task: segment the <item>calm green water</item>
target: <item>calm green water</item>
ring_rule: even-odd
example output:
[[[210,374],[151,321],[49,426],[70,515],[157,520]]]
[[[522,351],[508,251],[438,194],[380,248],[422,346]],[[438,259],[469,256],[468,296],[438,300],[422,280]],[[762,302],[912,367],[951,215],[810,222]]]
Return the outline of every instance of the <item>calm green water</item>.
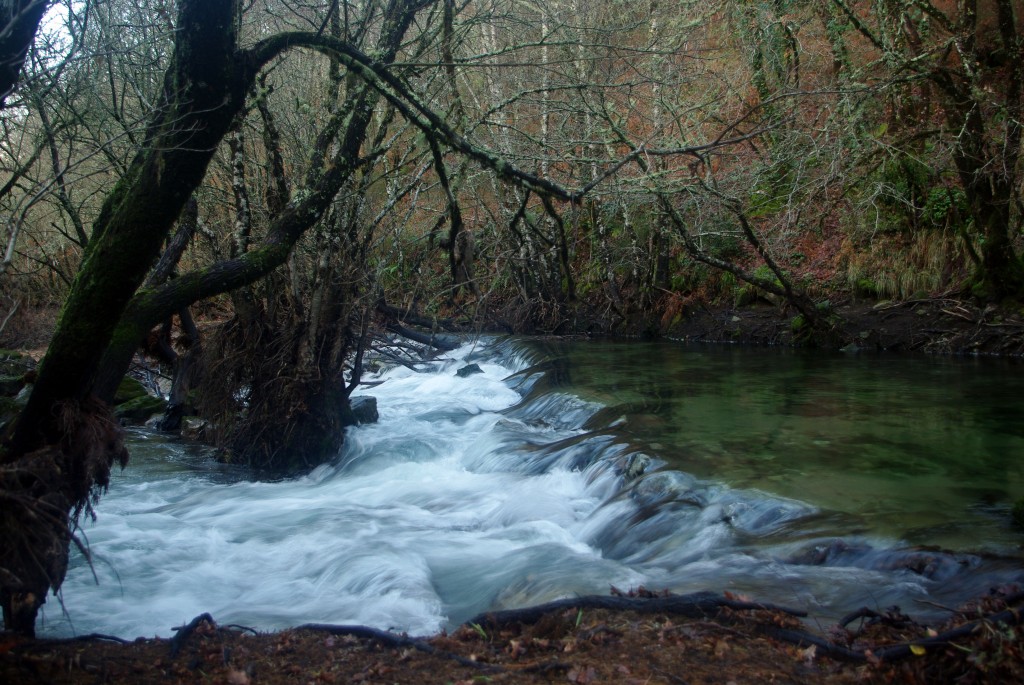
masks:
[[[1024,536],[1009,523],[1011,502],[1024,495],[1024,365],[1015,361],[833,353],[721,346],[696,346],[667,342],[546,342],[536,343],[545,354],[558,359],[558,384],[582,396],[608,406],[597,422],[626,418],[616,431],[672,468],[741,488],[756,488],[850,515],[850,530],[952,549],[1019,553]]]

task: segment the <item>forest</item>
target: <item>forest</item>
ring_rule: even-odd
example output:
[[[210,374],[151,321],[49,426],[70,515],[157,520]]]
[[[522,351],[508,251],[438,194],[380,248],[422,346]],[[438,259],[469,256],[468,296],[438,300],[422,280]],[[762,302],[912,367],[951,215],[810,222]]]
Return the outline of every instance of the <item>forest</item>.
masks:
[[[144,354],[174,379],[161,429],[178,430],[184,417],[201,416],[224,459],[274,473],[304,473],[338,453],[367,356],[389,330],[441,350],[461,332],[674,336],[703,312],[760,308],[777,324],[771,342],[838,348],[875,339],[847,314],[924,302],[974,330],[996,331],[979,351],[1022,353],[1003,341],[1024,331],[1024,167],[1024,12],[1016,0],[768,0],[628,2],[617,0],[5,0],[0,7],[0,214],[4,228],[0,274],[0,346],[46,351],[5,400],[0,475],[0,596],[6,629],[32,635],[39,608],[64,582],[76,529],[129,455],[111,405],[136,356]],[[967,342],[938,350],[969,352]]]

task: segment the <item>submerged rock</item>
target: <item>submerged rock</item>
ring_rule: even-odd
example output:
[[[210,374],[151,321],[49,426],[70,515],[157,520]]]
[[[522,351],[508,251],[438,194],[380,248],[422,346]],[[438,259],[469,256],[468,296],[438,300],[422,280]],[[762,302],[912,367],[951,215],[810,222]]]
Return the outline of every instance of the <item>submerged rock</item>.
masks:
[[[688,504],[702,508],[707,506],[707,500],[704,494],[694,488],[696,482],[693,477],[676,471],[663,471],[647,475],[639,479],[632,490],[632,498],[642,505],[648,506],[657,505],[669,502],[676,502]]]

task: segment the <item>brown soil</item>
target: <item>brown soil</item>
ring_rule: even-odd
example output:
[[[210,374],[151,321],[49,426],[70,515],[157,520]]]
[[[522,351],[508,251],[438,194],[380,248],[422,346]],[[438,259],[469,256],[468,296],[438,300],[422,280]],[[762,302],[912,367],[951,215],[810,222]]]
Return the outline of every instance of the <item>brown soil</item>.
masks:
[[[1006,610],[1008,598],[994,596],[965,608],[947,625],[931,629],[916,624],[897,611],[833,628],[817,647],[794,637],[807,636],[805,624],[781,611],[720,609],[697,618],[661,613],[569,608],[546,613],[536,620],[465,625],[453,633],[417,640],[357,627],[317,626],[266,634],[235,626],[218,626],[205,619],[196,621],[172,640],[144,639],[121,643],[95,636],[71,641],[27,641],[0,635],[0,681],[7,683],[225,683],[235,685],[274,683],[691,683],[1024,682],[1024,642],[1019,634],[1019,609]],[[980,615],[999,611],[1002,623],[977,619],[953,639],[944,632]],[[906,644],[913,639],[926,642],[895,655],[883,645]],[[829,658],[830,645],[844,658]]]

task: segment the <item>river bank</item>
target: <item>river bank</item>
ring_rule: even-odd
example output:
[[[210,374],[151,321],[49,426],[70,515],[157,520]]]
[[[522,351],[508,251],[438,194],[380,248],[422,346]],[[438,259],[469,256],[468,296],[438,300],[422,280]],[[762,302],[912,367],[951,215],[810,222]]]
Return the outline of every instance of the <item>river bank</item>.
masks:
[[[698,306],[666,332],[669,337],[693,341],[781,345],[835,345],[850,351],[875,351],[925,353],[947,355],[977,355],[1018,357],[1024,355],[1024,313],[1013,307],[981,304],[960,298],[936,297],[898,302],[849,300],[835,304],[831,311],[834,322],[835,341],[814,340],[794,324],[794,313],[768,303],[757,303],[743,307],[722,306]]]
[[[149,682],[155,680],[190,682],[206,677],[212,682],[275,682],[274,677],[281,677],[280,682],[310,681],[419,682],[471,682],[480,676],[502,682],[597,682],[628,682],[631,678],[640,682],[753,682],[780,681],[851,682],[855,679],[882,680],[905,676],[902,669],[909,669],[912,678],[929,682],[944,682],[951,678],[930,679],[915,669],[934,667],[945,673],[947,659],[958,663],[956,676],[968,674],[977,679],[1013,680],[1014,670],[997,678],[991,677],[991,662],[1001,662],[1000,668],[1019,669],[1020,640],[1005,628],[986,628],[973,638],[988,640],[983,647],[965,642],[943,648],[942,653],[925,655],[938,661],[906,659],[897,667],[867,663],[849,664],[824,660],[816,651],[808,653],[806,647],[770,640],[761,627],[720,620],[716,615],[693,620],[669,616],[633,616],[587,610],[578,622],[576,614],[545,619],[570,630],[556,639],[527,626],[499,631],[484,629],[482,634],[471,626],[452,631],[465,647],[464,659],[482,655],[505,666],[507,672],[482,673],[443,656],[421,655],[417,646],[382,648],[379,642],[316,633],[308,637],[303,631],[292,630],[247,637],[229,632],[212,631],[210,640],[192,648],[191,657],[168,658],[169,642],[146,640],[119,647],[100,645],[93,641],[68,643],[38,642],[35,646],[17,647],[12,643],[5,644],[13,669],[33,669],[28,677],[16,670],[11,679],[16,682],[62,682],[54,673],[68,673],[78,678],[67,682],[90,682],[89,677],[101,682]],[[422,407],[423,392],[409,390],[406,404],[412,415],[401,422],[405,432],[420,421],[409,421],[423,412],[424,429],[446,422],[468,427],[467,421],[480,420],[479,410],[466,405],[468,401],[493,403],[498,381],[508,373],[496,368],[486,391],[470,392],[466,383],[482,381],[487,374],[473,376],[473,381],[458,378],[454,373],[466,361],[452,362],[447,374],[439,374],[431,385],[434,404],[447,387],[460,410],[447,419],[439,415],[437,406]],[[207,526],[197,519],[204,506],[195,494],[183,498],[180,507],[158,502],[139,513],[147,514],[134,520],[167,516],[168,529],[184,536],[181,541],[202,539],[186,532],[182,524],[193,520],[203,529],[224,531],[223,522]],[[723,324],[735,324],[734,315],[765,326],[781,326],[786,314],[773,307],[758,305],[737,310],[733,315],[716,312],[718,328],[710,327],[706,331],[721,331]],[[634,429],[654,423],[694,426],[699,422],[678,421],[674,416],[661,417],[662,408],[646,405],[616,407],[615,412],[624,412]],[[553,419],[540,420],[529,411],[505,413],[495,425],[503,430],[547,431]],[[545,449],[530,448],[523,451],[523,457],[556,456],[566,449],[565,459],[579,459],[578,442],[554,436],[544,441]],[[695,511],[694,502],[706,503],[688,490],[677,495],[666,492],[665,511],[677,509],[682,514]],[[897,320],[905,322],[901,330],[912,334],[919,330],[913,324],[927,316],[903,306],[882,322]],[[508,453],[510,443],[499,439],[492,450],[472,451],[470,462],[481,466],[492,465],[491,454]],[[237,583],[224,583],[217,593],[234,598],[229,602],[241,606],[253,600],[253,595],[239,589]],[[358,503],[352,492],[343,496],[325,488],[324,499],[331,514],[340,502]],[[609,364],[601,358],[582,368],[575,362],[571,367],[578,381],[589,377],[585,369],[607,368]],[[449,636],[440,635],[427,642],[443,652],[457,652]],[[310,516],[311,492],[319,483],[303,484],[301,512]],[[183,608],[178,597],[179,611],[209,610],[231,622],[232,618],[206,600],[197,608]],[[426,499],[410,492],[407,504],[421,506],[425,501],[435,508],[439,501],[435,493]],[[363,476],[383,470],[352,462],[350,476]],[[901,640],[918,635],[928,636],[927,628],[917,627],[915,634],[907,633],[904,624],[894,638]],[[545,506],[564,505],[567,493],[559,488],[556,498],[542,501]],[[828,624],[836,618],[819,618],[818,633],[831,637]],[[104,502],[110,506],[125,486],[116,484]],[[559,365],[552,379],[565,384],[567,367]],[[622,381],[600,382],[596,389],[612,387],[622,392]],[[215,554],[210,561],[229,566],[230,555]],[[116,519],[116,510],[101,512],[101,524]],[[749,338],[744,342],[782,345],[779,340]],[[904,466],[913,467],[914,481],[921,480],[920,463],[908,463]],[[416,470],[421,456],[402,466],[402,471]],[[92,602],[98,611],[109,612],[112,606],[103,602]],[[692,334],[690,340],[712,340],[711,333]],[[242,518],[248,518],[239,504],[227,508]],[[116,587],[128,582],[126,574],[121,582],[107,579],[104,586]],[[621,360],[624,350],[621,345],[607,358]],[[396,498],[394,487],[390,486],[384,491],[389,502]],[[430,433],[416,443],[426,445],[435,444]],[[666,376],[665,365],[649,371],[657,376]],[[78,599],[84,588],[70,588],[67,592]],[[251,556],[247,550],[240,550],[235,563]],[[118,633],[130,637],[148,632],[132,630]],[[599,428],[595,450],[604,449]],[[992,509],[987,506],[978,511],[991,519]],[[232,545],[246,535],[227,535]],[[809,397],[803,399],[820,409],[822,403]],[[664,403],[669,398],[664,392],[653,393]],[[222,495],[213,496],[221,508],[226,503]],[[81,617],[81,608],[69,607],[73,616]],[[373,506],[362,507],[370,511],[380,511],[380,501]],[[273,509],[279,516],[284,510],[278,505],[261,509]],[[104,545],[102,537],[94,532],[90,537]],[[477,513],[487,509],[478,504],[470,508]],[[631,371],[630,375],[651,365],[645,363]],[[172,564],[161,562],[161,572],[166,572]],[[995,323],[992,311],[982,320]],[[612,474],[606,469],[596,469],[593,474]],[[460,430],[460,435],[476,434],[475,430]],[[129,471],[134,478],[139,473],[138,465]],[[981,493],[991,500],[992,487]],[[465,501],[468,491],[462,490],[458,500]],[[650,395],[650,378],[642,383]],[[376,601],[369,595],[361,600],[368,604]],[[438,546],[436,534],[430,548],[435,551]],[[108,544],[103,548],[108,555],[115,554]],[[466,526],[452,525],[451,530],[461,531]],[[416,526],[416,540],[425,537]],[[490,467],[481,473],[494,478]],[[947,302],[942,309],[958,311]],[[460,474],[466,464],[454,464]],[[775,618],[767,618],[766,625],[775,625]],[[647,483],[654,486],[661,481],[651,478]],[[41,673],[36,681],[31,680],[31,673]],[[520,558],[519,552],[509,555],[507,559]],[[686,402],[704,407],[707,402]],[[901,359],[895,355],[888,358],[895,363]],[[397,453],[393,444],[385,452]],[[153,490],[148,484],[144,489],[152,496]],[[874,360],[865,360],[873,368],[877,366]],[[410,379],[425,375],[408,373]],[[984,325],[969,329],[985,331]],[[188,567],[197,566],[193,556]],[[264,562],[261,576],[269,569]],[[124,573],[125,563],[116,564]],[[496,488],[489,486],[484,489],[492,493]],[[669,528],[676,531],[681,527],[673,524]],[[274,543],[280,557],[281,545]],[[626,347],[636,347],[635,343],[624,343]],[[789,392],[789,399],[801,399]],[[976,661],[964,661],[973,654]],[[682,372],[681,378],[695,375]],[[574,431],[581,426],[565,426]],[[780,471],[777,461],[772,471]],[[887,313],[881,306],[875,312]],[[851,611],[860,604],[849,604]],[[979,349],[978,354],[993,353]],[[881,345],[874,349],[892,349]],[[376,492],[365,487],[364,493]],[[736,556],[729,558],[735,566]],[[912,613],[914,607],[903,607]],[[345,554],[350,559],[359,555]],[[109,658],[102,655],[112,650]],[[394,540],[394,532],[386,537]],[[161,625],[173,625],[165,620]],[[322,551],[315,558],[322,559]]]
[[[997,593],[960,608],[948,622],[932,627],[921,625],[895,608],[878,613],[867,609],[852,615],[846,625],[828,626],[823,637],[805,632],[806,625],[784,611],[716,609],[694,617],[667,611],[562,608],[515,621],[471,622],[448,634],[419,639],[356,626],[314,625],[265,634],[237,625],[220,626],[209,616],[198,617],[171,639],[117,640],[96,635],[61,641],[26,641],[5,635],[0,640],[0,678],[11,683],[227,683],[232,685],[294,683],[603,683],[779,683],[944,682],[985,683],[1020,682],[1024,675],[1024,645],[1018,632],[1020,594],[1010,599]],[[665,602],[665,598],[652,597],[642,601]]]

